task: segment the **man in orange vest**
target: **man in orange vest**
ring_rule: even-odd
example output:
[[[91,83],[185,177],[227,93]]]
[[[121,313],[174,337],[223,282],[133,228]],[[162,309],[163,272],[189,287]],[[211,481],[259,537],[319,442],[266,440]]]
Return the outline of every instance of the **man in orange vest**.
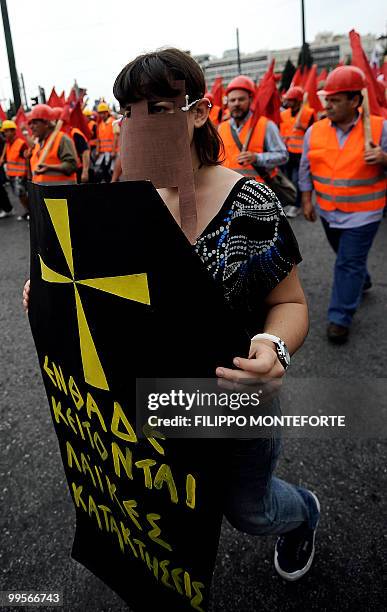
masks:
[[[2,162],[6,164],[6,175],[10,183],[13,192],[19,199],[26,212],[22,215],[18,216],[17,220],[29,220],[28,198],[26,186],[27,174],[27,166],[25,156],[28,147],[24,139],[17,136],[17,124],[13,121],[5,120],[0,128],[3,133],[6,141],[4,153],[2,157]]]
[[[245,176],[253,178],[260,182],[264,182],[262,175],[275,176],[277,166],[286,163],[288,159],[288,154],[277,127],[274,123],[263,116],[260,117],[254,129],[246,151],[241,151],[240,147],[245,141],[249,133],[253,114],[250,107],[254,97],[255,89],[253,81],[248,77],[240,75],[231,81],[226,90],[230,119],[221,123],[219,127],[219,133],[223,141],[225,149],[225,166],[234,170]]]
[[[204,96],[204,97],[208,99],[211,105],[210,111],[209,114],[209,118],[216,127],[218,126],[221,121],[222,117],[222,109],[219,105],[215,105],[214,102],[214,97],[212,93],[210,92],[206,92]]]
[[[97,182],[105,181],[110,183],[114,167],[114,162],[118,149],[118,140],[119,136],[114,129],[113,122],[114,120],[110,113],[108,105],[103,101],[98,105],[97,110],[99,117],[99,121],[97,127],[97,143],[96,150],[95,173]]]
[[[83,112],[88,122],[88,126],[91,134],[91,137],[88,144],[89,144],[90,149],[92,149],[96,147],[97,143],[97,123],[94,118],[93,112],[89,109],[85,108]]]
[[[298,187],[298,178],[299,168],[303,147],[304,136],[307,129],[313,124],[315,116],[314,110],[305,104],[303,106],[303,91],[301,87],[295,86],[289,89],[285,95],[283,101],[283,105],[287,109],[281,112],[281,117],[280,132],[289,154],[289,159],[286,165],[285,170],[288,177],[297,188],[297,198],[295,204],[284,209],[287,217],[292,218],[296,217],[301,211],[301,194]]]
[[[347,340],[353,316],[361,301],[363,292],[371,288],[371,280],[367,268],[367,257],[382,218],[386,195],[387,139],[387,122],[381,117],[370,115],[372,140],[369,144],[365,142],[363,119],[359,110],[362,103],[361,91],[366,85],[364,73],[358,68],[351,66],[343,66],[335,69],[328,77],[325,87],[327,117],[315,123],[306,133],[300,167],[299,184],[302,194],[302,204],[305,218],[310,221],[316,221],[316,212],[312,200],[312,191],[315,191],[317,206],[329,243],[337,255],[335,266],[333,288],[328,313],[329,324],[327,330],[328,340],[341,344]]]
[[[67,184],[76,183],[77,157],[73,142],[70,137],[60,131],[56,135],[50,146],[48,147],[50,137],[54,130],[54,117],[51,109],[48,105],[42,104],[34,106],[29,116],[29,124],[33,133],[37,140],[35,145],[30,153],[30,166],[32,181],[37,183],[46,184]],[[47,154],[43,162],[42,158],[47,150]]]
[[[96,158],[97,136],[97,128],[96,113],[92,112],[91,110],[87,108],[83,110],[83,114],[87,117],[88,125],[91,135],[91,137],[88,142],[89,147],[90,151],[90,156],[89,175],[94,177],[94,172],[93,165]]]
[[[3,168],[2,161],[5,155],[5,140],[2,132],[0,128],[0,219],[4,219],[13,215],[13,208],[11,203],[7,192],[4,186],[6,179],[5,173]]]

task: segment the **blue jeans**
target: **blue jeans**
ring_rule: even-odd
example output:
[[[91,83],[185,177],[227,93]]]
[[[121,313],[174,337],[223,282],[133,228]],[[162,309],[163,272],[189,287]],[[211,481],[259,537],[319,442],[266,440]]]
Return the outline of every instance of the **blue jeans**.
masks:
[[[367,268],[367,257],[380,224],[380,222],[371,223],[360,227],[345,229],[331,228],[325,220],[321,218],[329,243],[337,255],[334,270],[334,280],[328,314],[328,318],[330,322],[347,327],[351,325],[352,319],[361,301],[364,284],[370,282],[370,278]]]
[[[294,485],[272,476],[279,456],[281,443],[279,437],[248,440],[241,440],[235,441],[235,446],[232,454],[228,489],[224,513],[231,525],[243,532],[253,535],[262,535],[281,534],[291,531],[304,523],[314,529],[319,518],[314,499],[306,489]]]

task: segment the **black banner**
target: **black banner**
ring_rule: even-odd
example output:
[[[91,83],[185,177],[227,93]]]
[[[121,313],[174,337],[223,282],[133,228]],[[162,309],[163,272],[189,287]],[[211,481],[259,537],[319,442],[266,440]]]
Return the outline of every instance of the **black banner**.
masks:
[[[228,440],[166,440],[149,431],[145,440],[136,435],[136,378],[214,377],[216,365],[231,366],[232,356],[248,352],[248,338],[224,305],[223,296],[151,184],[144,182],[70,186],[31,186],[31,287],[29,317],[69,488],[75,507],[77,524],[72,556],[114,589],[136,612],[153,610],[156,606],[169,611],[206,610],[222,518],[222,498],[227,479]]]

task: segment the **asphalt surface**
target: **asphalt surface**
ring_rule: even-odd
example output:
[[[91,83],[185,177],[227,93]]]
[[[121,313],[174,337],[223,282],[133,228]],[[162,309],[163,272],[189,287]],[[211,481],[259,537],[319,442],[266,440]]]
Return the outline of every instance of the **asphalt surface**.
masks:
[[[63,590],[64,610],[84,612],[128,611],[125,603],[98,579],[70,558],[74,525],[74,513],[61,462],[28,322],[21,307],[21,291],[29,269],[29,225],[12,218],[0,220],[0,491],[1,510],[0,590]],[[387,464],[386,439],[381,435],[379,439],[329,440],[286,440],[277,471],[277,476],[317,491],[322,509],[315,561],[309,574],[297,584],[286,583],[275,572],[272,561],[275,537],[255,538],[238,532],[224,521],[213,585],[212,612],[296,611],[378,611],[386,608],[387,569],[383,567],[387,536],[385,499]],[[383,221],[370,255],[369,265],[373,280],[373,290],[366,297],[354,321],[350,341],[346,346],[330,346],[325,339],[326,315],[334,259],[319,224],[308,224],[300,217],[292,221],[304,259],[300,269],[311,312],[311,329],[306,343],[295,357],[288,376],[351,379],[385,378],[387,347],[387,220]]]

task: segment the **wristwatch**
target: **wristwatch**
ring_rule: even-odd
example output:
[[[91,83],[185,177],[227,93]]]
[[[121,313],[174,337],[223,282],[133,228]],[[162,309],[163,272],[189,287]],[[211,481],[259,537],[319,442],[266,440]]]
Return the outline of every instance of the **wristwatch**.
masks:
[[[280,338],[276,336],[266,333],[260,333],[251,338],[251,341],[261,339],[272,341],[275,345],[278,359],[283,367],[284,367],[285,372],[290,364],[290,354],[288,349],[284,341]]]

